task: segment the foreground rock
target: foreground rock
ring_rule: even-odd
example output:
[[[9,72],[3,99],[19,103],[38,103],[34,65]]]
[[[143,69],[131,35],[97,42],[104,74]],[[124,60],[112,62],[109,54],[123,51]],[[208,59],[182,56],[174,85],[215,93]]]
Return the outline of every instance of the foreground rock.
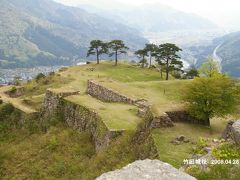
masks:
[[[158,160],[139,160],[119,170],[114,171],[106,173],[96,179],[97,180],[195,180],[195,178],[191,176],[176,169],[170,165],[166,163],[164,163]]]
[[[237,122],[231,121],[230,121],[226,127],[226,129],[225,129],[223,134],[222,137],[223,138],[227,140],[229,139],[234,141],[235,143],[240,144],[240,120],[235,121]]]

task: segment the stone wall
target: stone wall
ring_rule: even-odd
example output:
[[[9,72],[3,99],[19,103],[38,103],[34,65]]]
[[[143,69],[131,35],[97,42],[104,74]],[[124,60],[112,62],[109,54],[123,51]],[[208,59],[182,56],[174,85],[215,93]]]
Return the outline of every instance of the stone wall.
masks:
[[[98,114],[93,110],[85,107],[81,105],[75,104],[64,99],[66,97],[74,94],[70,93],[70,94],[65,93],[59,94],[49,90],[46,93],[46,95],[43,106],[41,109],[41,119],[49,121],[52,116],[59,116],[66,122],[68,126],[79,131],[83,131],[88,132],[92,135],[93,142],[95,143],[96,151],[99,151],[105,147],[109,145],[109,143],[117,137],[123,134],[124,130],[116,131],[110,131],[103,122]],[[141,117],[146,121],[139,125],[138,129],[133,138],[133,143],[137,146],[138,152],[138,157],[142,159],[151,157],[156,158],[158,154],[155,144],[150,132],[153,127],[154,118],[151,112],[149,107],[144,103],[139,101],[138,106],[145,110]],[[156,128],[156,122],[154,126]]]
[[[65,100],[63,102],[63,117],[66,122],[67,122],[68,126],[80,131],[83,131],[88,132],[92,135],[93,141],[95,144],[96,151],[100,151],[100,150],[109,145],[110,142],[115,138],[123,133],[125,131],[110,131],[103,122],[101,118],[95,111],[90,109],[83,106],[74,104]]]
[[[208,124],[206,124],[206,121],[200,120],[193,117],[187,112],[183,110],[184,111],[176,111],[166,112],[166,113],[170,119],[174,122],[182,122],[194,124],[204,125],[208,126]]]
[[[121,102],[130,104],[134,104],[135,102],[135,100],[130,98],[115,91],[105,87],[91,80],[88,80],[87,87],[87,93],[92,96],[100,100],[108,102]]]
[[[16,87],[14,88],[13,86],[13,89],[5,92],[5,95],[6,93],[9,97],[14,98],[16,98],[24,95],[25,91],[25,88],[23,87]]]
[[[158,151],[155,145],[154,139],[153,139],[151,134],[152,124],[154,117],[149,107],[148,108],[146,107],[141,115],[141,116],[144,120],[143,122],[139,124],[133,138],[132,143],[136,145],[136,152],[137,156],[139,159],[152,158],[158,158]]]
[[[87,93],[92,96],[100,100],[108,102],[121,102],[135,105],[140,108],[139,109],[139,116],[143,117],[145,113],[146,109],[150,109],[150,106],[147,101],[148,100],[140,99],[133,99],[119,93],[111,89],[107,88],[100,84],[91,80],[88,81],[87,89]],[[173,122],[185,122],[195,124],[207,125],[205,121],[199,120],[193,117],[188,113],[185,111],[170,111],[172,112],[167,112],[160,116],[154,118],[152,124],[152,128],[167,127],[171,127],[173,126]]]
[[[90,133],[92,136],[93,141],[95,145],[96,151],[99,151],[105,147],[109,145],[112,140],[123,133],[125,131],[110,131],[103,122],[98,114],[93,110],[77,104],[75,104],[64,99],[65,97],[78,94],[79,92],[58,93],[48,90],[45,97],[44,103],[41,109],[40,115],[42,124],[46,124],[50,121],[53,116],[60,118],[65,122],[66,122],[68,126],[73,128],[82,132],[82,131]]]
[[[63,92],[57,93],[51,90],[47,90],[45,96],[44,102],[40,110],[40,116],[41,120],[45,120],[50,118],[56,115],[61,115],[62,113],[62,99],[65,97],[72,96],[70,95],[75,95],[79,94],[79,91],[67,92]]]

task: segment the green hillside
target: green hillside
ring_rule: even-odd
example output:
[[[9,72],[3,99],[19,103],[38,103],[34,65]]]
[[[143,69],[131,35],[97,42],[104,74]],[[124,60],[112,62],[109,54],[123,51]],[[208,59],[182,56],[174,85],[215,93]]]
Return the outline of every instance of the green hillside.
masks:
[[[207,139],[208,145],[212,144],[213,139],[219,139],[226,125],[228,120],[239,117],[236,115],[232,115],[226,118],[221,119],[217,118],[212,119],[212,124],[211,128],[195,124],[190,124],[182,122],[174,122],[174,127],[160,128],[151,129],[145,132],[143,131],[139,134],[148,133],[149,139],[143,142],[136,137],[144,124],[146,119],[138,115],[138,107],[133,104],[104,102],[86,93],[87,85],[88,80],[92,80],[104,87],[133,99],[140,99],[146,101],[150,104],[150,109],[156,117],[163,116],[165,112],[180,111],[185,108],[182,98],[185,86],[191,82],[191,80],[176,80],[172,78],[168,82],[160,78],[160,72],[156,69],[143,69],[135,65],[122,62],[118,66],[114,66],[112,61],[102,61],[99,65],[92,63],[87,65],[62,68],[58,72],[49,74],[47,77],[26,83],[22,83],[18,88],[24,87],[25,91],[20,97],[11,97],[4,92],[8,91],[15,92],[14,86],[4,86],[0,88],[0,98],[3,102],[0,106],[0,179],[75,179],[92,180],[106,172],[118,169],[140,158],[157,158],[162,161],[169,163],[179,169],[183,164],[183,160],[192,156],[193,150],[199,148],[198,141],[200,137]],[[39,119],[26,118],[23,126],[19,126],[19,118],[23,118],[19,113],[19,111],[28,115],[40,111],[43,107],[44,98],[47,91],[52,93],[52,100],[56,100],[54,95],[63,96],[63,93],[80,92],[62,99],[61,104],[67,103],[67,109],[72,108],[68,115],[69,119],[78,113],[76,110],[82,108],[84,112],[90,111],[98,114],[97,118],[102,122],[101,126],[106,126],[109,132],[118,131],[123,131],[123,134],[114,138],[109,145],[98,152],[95,149],[95,145],[91,133],[83,131],[75,126],[76,122],[71,126],[60,116],[53,113],[47,129],[41,127]],[[175,145],[170,142],[180,135],[184,135],[191,142]],[[149,155],[147,152],[152,149],[148,146],[150,145],[156,148],[156,154]],[[212,179],[218,179],[224,176],[215,172],[211,175]],[[237,172],[235,167],[233,168],[229,166],[226,172],[231,170]],[[86,114],[82,114],[81,118],[77,120],[82,121]],[[233,178],[239,175],[235,173]],[[92,117],[88,117],[90,122]],[[7,103],[13,104],[13,107]],[[194,176],[200,176],[198,173]]]

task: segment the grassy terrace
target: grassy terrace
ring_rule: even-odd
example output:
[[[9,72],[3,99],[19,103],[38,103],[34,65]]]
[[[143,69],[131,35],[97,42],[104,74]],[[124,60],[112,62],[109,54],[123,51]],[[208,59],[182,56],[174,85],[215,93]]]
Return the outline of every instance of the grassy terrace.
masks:
[[[71,67],[59,73],[63,76],[61,77],[75,79],[66,85],[63,85],[62,89],[68,89],[77,90],[83,93],[86,91],[87,81],[89,79],[93,79],[103,85],[117,91],[130,97],[148,100],[152,107],[156,115],[160,115],[163,112],[169,110],[182,108],[180,96],[184,93],[184,86],[190,81],[183,81],[176,80],[166,81],[162,81],[160,74],[156,69],[143,69],[129,64],[121,63],[116,67],[110,62],[103,62],[99,65],[93,64],[83,66],[79,66]]]
[[[135,130],[137,126],[141,120],[137,115],[137,108],[134,106],[125,104],[117,103],[106,103],[98,100],[87,95],[80,95],[82,96],[74,95],[76,96],[72,96],[65,98],[65,99],[76,104],[78,104],[96,111],[99,114],[103,121],[110,130],[123,130],[121,129],[128,130]]]
[[[117,66],[113,66],[113,62],[101,62],[101,64],[97,65],[96,64],[92,64],[81,66],[75,66],[64,69],[59,72],[60,76],[64,78],[69,78],[73,80],[71,82],[66,84],[62,84],[63,87],[67,89],[79,90],[82,92],[86,92],[87,80],[91,79],[100,80],[115,80],[121,82],[134,82],[153,81],[157,81],[161,80],[159,72],[155,70],[149,69],[144,69],[125,63],[121,63]]]
[[[155,69],[144,69],[125,63],[120,63],[117,67],[113,66],[113,62],[101,62],[101,64],[97,65],[95,63],[87,65],[81,66],[75,66],[62,69],[54,75],[50,75],[45,79],[38,82],[32,81],[23,85],[27,91],[24,96],[18,98],[14,98],[13,102],[18,102],[19,107],[23,109],[27,108],[38,109],[43,101],[44,95],[47,89],[51,88],[54,89],[59,89],[59,91],[80,91],[81,95],[85,93],[87,86],[87,80],[92,79],[104,84],[104,85],[113,89],[117,89],[121,93],[139,98],[143,98],[148,100],[153,106],[157,114],[159,114],[166,109],[175,108],[178,97],[178,93],[175,92],[176,87],[181,93],[181,88],[184,84],[183,81],[172,81],[166,82],[161,80],[160,73]],[[4,88],[1,88],[2,93]],[[22,101],[26,99],[28,101]]]
[[[117,81],[102,80],[104,81],[100,81],[100,83],[107,87],[111,87],[110,88],[135,99],[146,99],[152,106],[153,111],[155,115],[159,115],[163,112],[172,110],[176,109],[180,109],[183,107],[181,103],[181,95],[183,94],[185,85],[190,82],[189,81],[179,80],[163,81],[133,82],[125,83]]]
[[[190,143],[183,144],[179,145],[175,145],[171,143],[170,142],[180,135],[183,135],[192,142],[197,142],[200,137],[207,138],[220,138],[223,131],[226,126],[227,121],[231,119],[233,117],[230,117],[226,119],[213,118],[211,122],[211,128],[206,127],[198,125],[182,123],[175,123],[175,126],[172,128],[165,128],[157,129],[153,130],[152,134],[159,153],[159,156],[161,160],[171,164],[177,168],[180,168],[183,164],[183,160],[191,158],[192,153],[195,146],[194,144]]]

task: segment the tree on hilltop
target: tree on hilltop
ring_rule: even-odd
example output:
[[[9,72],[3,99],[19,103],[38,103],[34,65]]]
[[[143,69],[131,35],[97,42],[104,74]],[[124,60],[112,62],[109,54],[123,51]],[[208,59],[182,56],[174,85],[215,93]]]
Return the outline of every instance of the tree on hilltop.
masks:
[[[107,43],[102,42],[104,41],[98,40],[94,40],[90,42],[90,45],[87,55],[88,58],[90,55],[96,55],[97,61],[97,63],[98,65],[100,60],[99,59],[100,55],[105,54],[107,54],[108,50],[107,47]]]
[[[180,55],[179,57],[178,53],[183,50],[181,49],[177,46],[175,44],[167,43],[165,44],[161,44],[156,50],[154,54],[155,57],[158,64],[162,66],[162,67],[165,66],[166,72],[166,80],[170,79],[169,78],[169,73],[171,70],[180,71],[183,66],[183,64],[181,60],[180,59]]]
[[[149,57],[149,67],[153,66],[152,65],[152,57],[153,57],[156,50],[157,50],[158,46],[154,44],[146,44],[144,49],[146,50]]]
[[[187,71],[186,76],[187,78],[194,79],[195,77],[199,77],[199,71],[196,69],[198,68],[192,67]]]
[[[135,52],[135,54],[139,57],[137,58],[141,59],[140,63],[142,64],[142,68],[144,68],[144,66],[146,63],[147,62],[145,58],[146,57],[148,56],[148,51],[145,49],[141,49]]]
[[[126,54],[129,49],[124,43],[122,40],[114,40],[108,43],[108,47],[110,50],[109,56],[112,57],[110,56],[115,56],[115,64],[117,67],[118,61],[118,56],[122,54]]]

